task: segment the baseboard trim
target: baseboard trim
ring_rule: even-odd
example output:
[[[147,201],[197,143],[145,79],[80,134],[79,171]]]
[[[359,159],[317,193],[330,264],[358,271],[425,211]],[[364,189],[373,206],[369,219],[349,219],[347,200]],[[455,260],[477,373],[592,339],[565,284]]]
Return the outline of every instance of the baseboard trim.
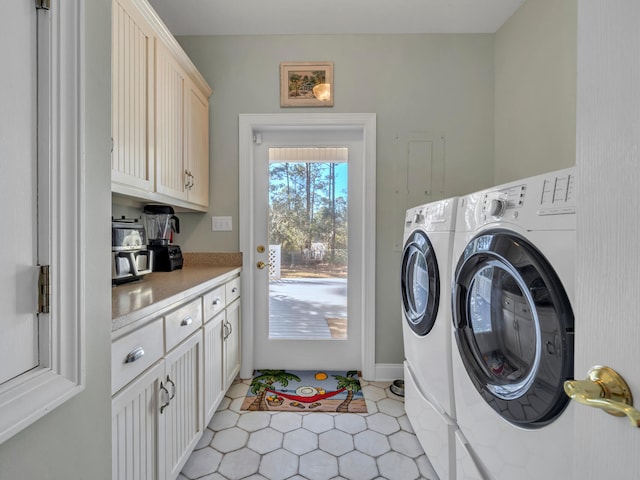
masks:
[[[398,364],[379,364],[375,364],[375,374],[374,381],[391,381],[397,379],[404,379],[404,371],[402,363]]]

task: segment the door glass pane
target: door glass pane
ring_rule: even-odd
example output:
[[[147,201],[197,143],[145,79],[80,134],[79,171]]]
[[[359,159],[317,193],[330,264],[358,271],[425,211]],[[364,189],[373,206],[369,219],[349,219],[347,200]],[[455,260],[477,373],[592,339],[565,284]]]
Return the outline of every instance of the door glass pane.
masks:
[[[468,316],[478,350],[482,360],[480,363],[495,385],[487,387],[503,398],[508,398],[522,392],[523,388],[528,385],[535,364],[539,340],[536,326],[535,309],[523,291],[523,285],[521,281],[499,265],[482,267],[476,274],[471,282],[468,299]]]
[[[406,274],[407,296],[407,301],[408,319],[414,323],[420,321],[425,314],[429,298],[429,280],[426,259],[422,251],[414,246],[411,246],[409,252],[407,252],[408,257]]]
[[[268,223],[269,253],[269,338],[338,340],[347,338],[348,238],[347,232],[348,190],[347,148],[311,147],[307,148],[269,148],[269,219]]]

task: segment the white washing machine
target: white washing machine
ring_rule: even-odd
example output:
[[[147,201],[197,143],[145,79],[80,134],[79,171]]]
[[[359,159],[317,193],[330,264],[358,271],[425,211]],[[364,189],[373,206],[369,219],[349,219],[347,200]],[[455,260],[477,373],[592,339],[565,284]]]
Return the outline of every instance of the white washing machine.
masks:
[[[455,406],[453,394],[451,362],[451,303],[450,299],[452,250],[456,216],[457,198],[451,198],[410,209],[406,211],[401,273],[403,339],[405,355],[405,410],[421,444],[440,478],[448,480],[455,464],[454,444],[455,420]]]
[[[573,414],[563,387],[564,380],[573,378],[573,359],[574,319],[573,312],[576,233],[576,176],[574,167],[488,189],[459,199],[453,254],[452,314],[453,318],[453,372],[459,441],[466,448],[458,454],[457,464],[468,473],[457,478],[488,478],[492,480],[573,478]]]

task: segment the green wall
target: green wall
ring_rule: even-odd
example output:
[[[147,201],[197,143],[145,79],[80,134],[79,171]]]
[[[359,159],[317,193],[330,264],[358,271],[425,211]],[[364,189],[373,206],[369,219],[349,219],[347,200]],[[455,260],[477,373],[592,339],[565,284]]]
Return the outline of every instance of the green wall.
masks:
[[[238,113],[308,112],[377,113],[377,211],[376,362],[398,364],[403,361],[399,283],[400,253],[394,242],[402,232],[405,209],[411,205],[397,205],[395,180],[398,155],[398,136],[405,137],[413,132],[442,132],[446,137],[446,175],[445,196],[453,196],[490,186],[493,182],[494,36],[489,34],[472,35],[338,35],[218,36],[180,37],[179,41],[214,91],[210,100],[211,140],[211,198],[209,214],[181,214],[181,246],[187,251],[238,251]],[[335,104],[331,109],[281,109],[279,105],[279,64],[283,61],[334,61]],[[232,215],[235,231],[211,233],[211,215]]]
[[[110,160],[110,32],[111,2],[107,0],[94,0],[90,2],[83,2],[85,29],[84,73],[86,82],[85,109],[86,124],[85,145],[86,169],[84,173],[86,190],[84,256],[86,270],[85,283],[86,327],[84,334],[86,345],[86,389],[76,396],[24,430],[0,445],[0,479],[5,480],[78,480],[82,479],[101,480],[111,479],[110,335],[111,325],[110,283],[109,274]]]
[[[495,34],[495,183],[499,184],[575,165],[576,116],[577,22],[577,0],[528,0]]]

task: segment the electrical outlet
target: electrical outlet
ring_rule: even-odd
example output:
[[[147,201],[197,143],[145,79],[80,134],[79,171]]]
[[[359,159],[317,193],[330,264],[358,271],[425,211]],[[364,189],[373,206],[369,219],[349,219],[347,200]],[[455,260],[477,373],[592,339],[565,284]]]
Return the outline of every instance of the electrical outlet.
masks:
[[[212,231],[232,231],[232,216],[212,216]]]

